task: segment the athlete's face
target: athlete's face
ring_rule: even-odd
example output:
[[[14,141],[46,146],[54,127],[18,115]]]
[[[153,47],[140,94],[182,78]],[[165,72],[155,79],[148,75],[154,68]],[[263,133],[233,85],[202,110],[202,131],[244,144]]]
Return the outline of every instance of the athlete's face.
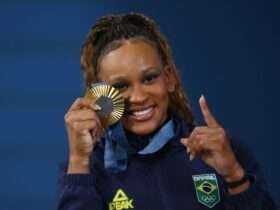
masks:
[[[135,42],[127,41],[120,47],[108,53],[101,58],[99,66],[99,79],[108,83],[119,89],[125,100],[126,110],[122,120],[125,128],[136,134],[143,135],[151,133],[155,130],[164,122],[167,117],[167,112],[169,100],[169,93],[174,90],[174,83],[168,67],[163,67],[160,57],[156,49],[151,45],[143,41],[137,41]]]

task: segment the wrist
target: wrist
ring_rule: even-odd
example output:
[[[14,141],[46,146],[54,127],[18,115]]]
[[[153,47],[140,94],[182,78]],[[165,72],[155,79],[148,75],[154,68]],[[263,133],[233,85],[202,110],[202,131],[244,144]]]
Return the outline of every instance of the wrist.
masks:
[[[85,165],[89,165],[89,157],[83,156],[70,156],[69,159],[69,164],[73,164],[76,165],[74,164]]]
[[[238,164],[235,168],[234,166],[233,174],[232,172],[230,175],[224,177],[225,187],[226,185],[227,191],[230,195],[231,193],[231,195],[240,193],[246,191],[250,186],[251,181],[249,176],[243,168]]]
[[[227,190],[229,194],[237,194],[242,192],[248,189],[249,188],[252,181],[252,180],[249,174],[248,173],[244,173],[243,177],[240,179],[235,181],[229,182],[225,182],[225,186],[227,187]]]
[[[233,169],[232,172],[223,177],[224,181],[227,182],[234,182],[239,180],[243,178],[241,177],[244,177],[245,173],[244,169],[238,164],[236,164],[236,166],[231,168]]]
[[[86,174],[90,172],[89,161],[90,163],[89,158],[83,157],[70,157],[69,160],[68,164],[68,168],[67,173],[69,174],[78,173],[82,174]]]

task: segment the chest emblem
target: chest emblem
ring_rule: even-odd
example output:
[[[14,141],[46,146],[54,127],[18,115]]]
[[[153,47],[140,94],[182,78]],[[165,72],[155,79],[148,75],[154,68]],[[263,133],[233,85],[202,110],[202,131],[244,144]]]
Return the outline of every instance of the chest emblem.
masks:
[[[218,184],[217,179],[215,174],[202,174],[198,175],[194,175],[192,176],[196,192],[197,200],[202,204],[210,208],[214,207],[216,204],[220,202],[220,196]]]
[[[133,203],[133,199],[131,199],[126,195],[122,189],[118,189],[112,201],[112,202],[109,203],[109,210],[117,210],[132,209],[134,208]]]

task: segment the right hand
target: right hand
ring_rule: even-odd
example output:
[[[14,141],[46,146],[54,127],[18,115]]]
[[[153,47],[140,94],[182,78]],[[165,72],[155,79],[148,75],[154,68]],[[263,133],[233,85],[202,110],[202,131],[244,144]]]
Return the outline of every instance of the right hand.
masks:
[[[95,112],[101,108],[95,104],[92,100],[85,98],[77,98],[74,103],[73,103],[64,117],[68,136],[69,152],[69,164],[78,162],[80,163],[89,161],[89,158],[92,151],[97,142],[99,142],[101,137],[102,131],[102,126],[100,120]]]

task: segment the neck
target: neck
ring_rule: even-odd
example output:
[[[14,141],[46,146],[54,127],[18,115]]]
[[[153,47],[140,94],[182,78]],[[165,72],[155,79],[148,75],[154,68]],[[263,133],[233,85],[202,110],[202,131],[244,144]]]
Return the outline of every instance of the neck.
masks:
[[[125,129],[125,133],[128,140],[129,145],[131,146],[133,150],[139,151],[146,147],[149,143],[152,138],[165,124],[167,122],[170,120],[170,117],[167,117],[165,120],[157,129],[150,133],[145,135],[140,135],[133,133],[128,130]]]

